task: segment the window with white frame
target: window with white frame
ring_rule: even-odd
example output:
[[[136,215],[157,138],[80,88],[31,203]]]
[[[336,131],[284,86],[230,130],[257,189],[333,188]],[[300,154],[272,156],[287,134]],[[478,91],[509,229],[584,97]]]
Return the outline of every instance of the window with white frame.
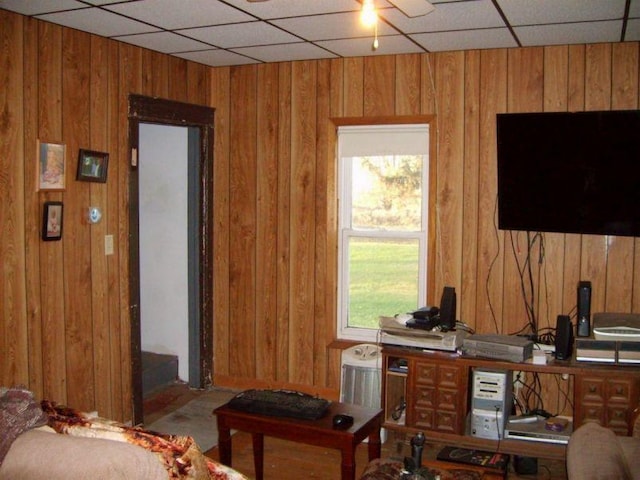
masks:
[[[400,124],[394,125],[338,126],[339,234],[338,337],[362,341],[376,341],[379,316],[387,316],[414,311],[425,304],[426,295],[427,267],[429,140],[429,124]]]

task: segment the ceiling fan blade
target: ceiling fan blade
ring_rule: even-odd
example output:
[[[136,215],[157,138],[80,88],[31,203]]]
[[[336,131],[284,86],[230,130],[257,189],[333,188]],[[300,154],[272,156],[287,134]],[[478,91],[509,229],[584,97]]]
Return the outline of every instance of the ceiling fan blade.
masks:
[[[403,12],[406,16],[411,18],[425,15],[432,12],[436,8],[427,0],[387,0],[391,3],[397,8]]]

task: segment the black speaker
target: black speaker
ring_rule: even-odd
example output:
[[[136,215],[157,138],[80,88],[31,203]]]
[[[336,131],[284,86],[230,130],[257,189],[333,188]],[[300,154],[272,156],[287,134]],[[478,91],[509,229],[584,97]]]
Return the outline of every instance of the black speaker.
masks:
[[[578,283],[577,294],[577,321],[576,332],[578,337],[589,337],[591,332],[590,321],[591,297],[591,281],[581,281]]]
[[[570,358],[572,354],[574,337],[573,339],[573,330],[569,315],[558,315],[557,320],[555,336],[555,355],[558,360],[566,360]]]
[[[456,321],[456,293],[454,287],[445,286],[443,290],[440,305],[440,324],[443,330],[451,330],[455,329]]]

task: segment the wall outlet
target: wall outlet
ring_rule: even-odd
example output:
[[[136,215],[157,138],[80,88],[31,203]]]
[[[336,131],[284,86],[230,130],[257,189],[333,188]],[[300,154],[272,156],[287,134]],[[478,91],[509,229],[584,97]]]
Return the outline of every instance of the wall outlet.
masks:
[[[513,370],[513,394],[515,398],[519,398],[520,392],[522,388],[526,382],[526,375],[524,371],[519,371]]]

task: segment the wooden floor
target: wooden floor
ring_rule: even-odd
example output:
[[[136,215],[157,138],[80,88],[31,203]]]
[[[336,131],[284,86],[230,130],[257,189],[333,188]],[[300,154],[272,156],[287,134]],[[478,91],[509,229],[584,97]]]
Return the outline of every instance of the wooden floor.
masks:
[[[340,478],[340,455],[338,451],[294,443],[265,436],[264,443],[264,480],[297,480],[302,479],[334,480]],[[145,423],[150,423],[196,398],[201,392],[189,389],[185,384],[176,384],[147,397],[144,402],[144,415]],[[233,468],[254,479],[253,455],[250,435],[243,432],[237,432],[232,436]],[[511,465],[507,476],[508,480],[567,480],[564,462],[555,460],[538,459],[538,473],[531,475],[517,475]],[[382,449],[382,458],[403,458],[410,450],[407,439],[394,437],[390,434]],[[360,444],[356,454],[356,472],[361,473],[367,463],[367,444]],[[442,445],[429,445],[424,451],[423,460],[434,459]],[[215,447],[205,453],[211,458],[218,460],[218,451]]]

